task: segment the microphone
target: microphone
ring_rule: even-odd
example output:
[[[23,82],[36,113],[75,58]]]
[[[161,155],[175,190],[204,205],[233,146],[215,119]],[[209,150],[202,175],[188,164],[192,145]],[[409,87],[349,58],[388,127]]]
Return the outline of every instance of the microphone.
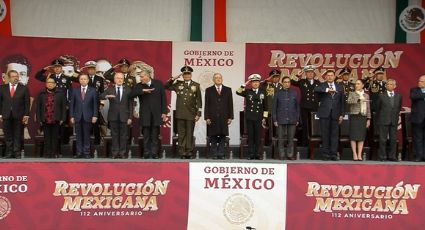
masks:
[[[249,230],[256,230],[256,228],[250,226],[246,226],[246,229]]]

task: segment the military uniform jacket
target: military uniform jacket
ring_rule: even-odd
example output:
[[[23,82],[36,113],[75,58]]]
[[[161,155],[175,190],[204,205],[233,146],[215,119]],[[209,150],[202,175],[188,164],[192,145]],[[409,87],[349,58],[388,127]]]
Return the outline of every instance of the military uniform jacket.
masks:
[[[40,81],[45,82],[45,80],[49,77],[53,78],[55,80],[56,84],[56,90],[63,93],[66,97],[67,100],[69,101],[71,95],[72,89],[72,80],[71,78],[66,76],[63,74],[58,75],[58,76],[54,74],[46,73],[46,70],[43,69],[36,74],[35,78]]]
[[[265,94],[263,90],[259,88],[257,93],[255,93],[253,89],[245,89],[244,87],[240,87],[236,92],[236,94],[240,96],[245,97],[245,120],[248,120],[261,121],[266,114],[264,112],[265,105],[264,101],[265,97]]]
[[[343,81],[339,83],[342,87],[344,96],[344,103],[347,105],[348,103],[348,99],[350,92],[355,92],[354,83],[348,81],[346,82]],[[349,111],[349,106],[347,106],[344,107],[347,113],[348,109]]]
[[[200,87],[200,84],[195,82],[191,80],[189,85],[183,81],[179,80],[174,81],[170,78],[165,85],[165,88],[175,92],[177,96],[176,105],[176,118],[179,119],[190,120],[194,120],[196,116],[200,117],[201,115],[202,103],[202,99]]]
[[[135,77],[131,76],[127,73],[124,73],[124,85],[131,88],[135,86],[136,82]],[[114,74],[115,76],[114,68],[111,68],[104,73],[104,77],[107,81],[108,80],[113,83],[114,81]]]
[[[273,84],[275,83],[269,82],[263,82],[260,86],[260,87],[265,93],[265,111],[267,112],[266,115],[267,116],[271,115],[272,110],[273,106],[273,100],[274,96],[279,90],[283,89],[283,86],[279,83]]]
[[[297,81],[291,79],[291,84],[299,88],[300,89],[301,97],[300,106],[301,108],[310,109],[314,111],[316,111],[318,107],[319,100],[317,95],[314,91],[314,89],[321,83],[317,80],[313,80],[313,84],[311,84],[309,80],[305,79],[300,79]]]
[[[222,85],[220,94],[218,94],[217,90],[215,85],[207,88],[205,92],[205,100],[204,119],[210,119],[212,123],[208,126],[207,133],[208,136],[219,135],[229,135],[228,127],[227,123],[228,119],[234,119],[232,93],[231,88]]]
[[[385,81],[380,81],[374,80],[372,81],[366,82],[365,86],[364,88],[368,90],[370,93],[370,98],[372,102],[371,104],[372,111],[376,111],[376,104],[380,94],[381,94],[387,91],[385,87],[386,83]]]
[[[89,76],[89,81],[88,86],[96,89],[96,91],[98,94],[98,95],[104,92],[104,80],[101,76],[95,75],[93,77],[93,81],[90,75]]]

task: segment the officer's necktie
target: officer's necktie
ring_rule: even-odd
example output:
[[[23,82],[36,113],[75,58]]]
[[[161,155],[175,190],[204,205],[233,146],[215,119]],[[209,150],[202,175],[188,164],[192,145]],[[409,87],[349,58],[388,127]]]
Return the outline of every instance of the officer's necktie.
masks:
[[[121,100],[121,86],[118,86],[117,89],[117,95],[119,99],[120,102]]]

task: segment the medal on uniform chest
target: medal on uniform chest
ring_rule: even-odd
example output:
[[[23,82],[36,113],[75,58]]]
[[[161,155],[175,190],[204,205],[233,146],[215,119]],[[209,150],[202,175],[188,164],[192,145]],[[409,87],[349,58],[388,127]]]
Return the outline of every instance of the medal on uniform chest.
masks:
[[[62,78],[61,82],[62,80],[62,83],[66,83],[67,81],[67,79],[66,78]]]
[[[273,96],[274,94],[274,88],[272,87],[268,87],[266,91],[268,97],[269,96]]]
[[[183,90],[184,87],[181,85],[179,86],[178,87],[179,90]]]
[[[304,87],[307,87],[307,83],[304,83]]]
[[[380,91],[379,86],[378,84],[374,83],[372,85],[371,91],[374,93],[376,93]]]
[[[196,92],[196,86],[191,86],[191,88],[192,92]]]
[[[264,98],[264,94],[262,92],[260,95],[260,99],[263,100]]]

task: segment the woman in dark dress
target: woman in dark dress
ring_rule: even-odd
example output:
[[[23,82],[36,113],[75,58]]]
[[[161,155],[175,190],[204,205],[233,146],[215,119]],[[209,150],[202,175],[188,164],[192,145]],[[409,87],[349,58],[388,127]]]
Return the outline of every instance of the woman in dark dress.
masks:
[[[350,93],[347,101],[349,108],[349,122],[350,136],[351,146],[353,154],[353,161],[362,161],[362,155],[364,142],[366,135],[366,130],[370,125],[371,114],[370,107],[370,102],[369,95],[364,92],[363,88],[364,86],[362,80],[357,80],[355,83],[355,91]]]

